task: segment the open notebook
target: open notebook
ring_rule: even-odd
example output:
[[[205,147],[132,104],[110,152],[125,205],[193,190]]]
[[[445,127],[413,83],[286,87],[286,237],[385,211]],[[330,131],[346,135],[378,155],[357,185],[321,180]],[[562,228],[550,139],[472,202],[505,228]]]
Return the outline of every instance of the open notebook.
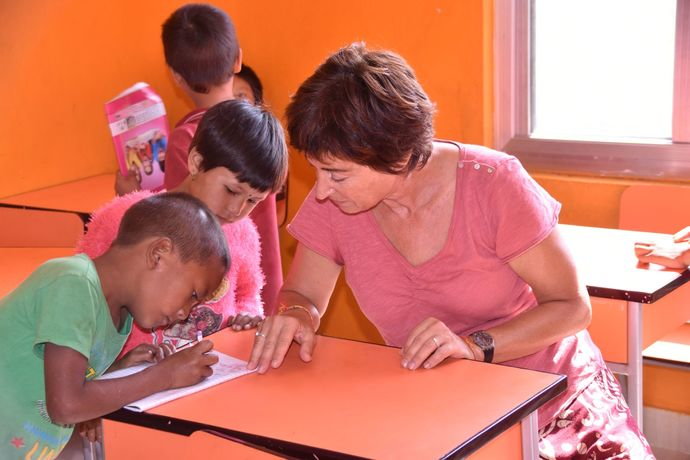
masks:
[[[160,392],[149,396],[126,405],[125,408],[133,411],[140,412],[145,411],[165,403],[205,389],[255,371],[246,369],[247,362],[216,351],[213,351],[209,353],[219,356],[219,362],[212,366],[214,374],[196,385]],[[99,379],[108,379],[124,377],[139,372],[152,365],[147,363],[119,370],[100,376]]]

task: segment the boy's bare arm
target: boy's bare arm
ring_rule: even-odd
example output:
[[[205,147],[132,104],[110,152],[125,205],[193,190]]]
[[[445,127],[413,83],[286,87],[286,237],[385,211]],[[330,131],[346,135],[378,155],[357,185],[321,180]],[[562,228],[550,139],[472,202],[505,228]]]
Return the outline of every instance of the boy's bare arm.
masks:
[[[45,345],[44,361],[47,411],[52,421],[59,424],[71,424],[96,418],[119,409],[125,405],[159,391],[191,385],[197,383],[212,374],[211,366],[219,359],[214,355],[206,354],[213,346],[210,341],[204,340],[196,345],[171,355],[159,363],[141,372],[124,378],[88,381],[84,378],[88,364],[86,357],[73,349],[49,343]]]

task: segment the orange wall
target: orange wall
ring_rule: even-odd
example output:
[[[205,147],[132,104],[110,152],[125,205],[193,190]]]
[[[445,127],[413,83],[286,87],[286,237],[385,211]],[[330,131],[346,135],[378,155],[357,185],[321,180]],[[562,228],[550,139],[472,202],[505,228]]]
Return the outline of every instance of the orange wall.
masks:
[[[138,1],[98,2],[98,7],[85,0],[27,0],[19,2],[0,2],[0,15],[3,19],[0,38],[4,67],[0,82],[0,97],[5,109],[0,115],[0,164],[4,172],[0,187],[1,196],[114,170],[115,165],[103,111],[103,103],[134,82],[142,80],[151,84],[165,99],[171,121],[179,119],[189,108],[174,86],[165,69],[159,37],[161,23],[182,1]],[[484,129],[485,115],[490,108],[483,70],[483,12],[489,0],[385,1],[354,0],[346,2],[298,1],[241,1],[221,0],[214,3],[230,12],[235,21],[246,58],[256,69],[264,81],[268,99],[281,117],[290,94],[327,54],[352,41],[365,40],[371,45],[390,48],[401,52],[418,71],[420,79],[438,105],[439,115],[437,123],[439,134],[481,143],[487,137]],[[308,183],[311,179],[296,162],[296,182]]]
[[[86,0],[0,2],[4,27],[0,29],[0,45],[6,66],[1,75],[0,98],[8,109],[0,113],[0,167],[3,173],[0,183],[0,197],[117,169],[103,111],[103,103],[136,81],[147,81],[163,96],[172,123],[190,109],[166,72],[159,38],[161,22],[184,1],[138,1],[98,2],[98,8]],[[491,0],[404,0],[329,2],[314,0],[284,1],[247,1],[218,0],[213,3],[229,12],[236,25],[246,60],[255,68],[265,84],[267,100],[280,117],[294,90],[328,54],[349,42],[363,40],[372,46],[393,49],[409,60],[438,109],[436,123],[438,135],[474,143],[486,143],[491,135],[491,29]],[[357,312],[344,307],[342,314],[324,319],[324,331],[335,335],[354,330],[354,338],[378,337]],[[314,181],[313,172],[299,155],[292,155],[289,212],[292,216]],[[355,305],[348,291],[339,286],[333,303]],[[283,232],[285,266],[294,250],[294,241]]]

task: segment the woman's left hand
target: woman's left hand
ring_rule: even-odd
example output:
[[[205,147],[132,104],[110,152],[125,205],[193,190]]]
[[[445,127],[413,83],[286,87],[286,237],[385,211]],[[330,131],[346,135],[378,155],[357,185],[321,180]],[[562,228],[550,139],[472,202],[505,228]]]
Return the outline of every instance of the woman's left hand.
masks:
[[[455,334],[442,322],[434,318],[427,318],[418,325],[411,333],[401,351],[402,357],[401,363],[403,367],[412,370],[416,369],[421,366],[427,369],[434,367],[449,357],[460,359],[473,359],[472,352],[464,340]]]
[[[230,319],[228,323],[228,327],[232,328],[233,330],[238,331],[254,328],[264,319],[260,316],[254,316],[239,314]]]

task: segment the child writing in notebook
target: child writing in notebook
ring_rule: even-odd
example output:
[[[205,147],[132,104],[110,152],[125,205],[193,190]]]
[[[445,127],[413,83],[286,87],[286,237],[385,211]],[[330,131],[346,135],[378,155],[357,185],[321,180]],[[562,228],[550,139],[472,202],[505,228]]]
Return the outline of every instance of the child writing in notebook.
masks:
[[[131,330],[133,322],[143,328],[164,326],[185,319],[193,307],[215,292],[231,261],[224,236],[216,219],[204,204],[189,195],[177,193],[152,196],[133,205],[124,216],[112,246],[102,256],[92,259],[83,254],[48,261],[42,265],[17,288],[0,301],[0,346],[4,352],[0,354],[0,403],[0,458],[53,458],[59,454],[72,434],[75,424],[104,415],[138,399],[160,391],[195,384],[212,374],[211,367],[218,359],[209,353],[213,344],[207,340],[169,356],[142,372],[123,378],[108,380],[93,380],[109,368],[120,351]]]
[[[207,4],[187,4],[175,10],[162,26],[162,40],[166,63],[176,84],[192,101],[194,109],[181,119],[171,132],[167,146],[165,161],[164,186],[168,191],[178,187],[190,173],[188,166],[188,158],[191,141],[205,111],[220,102],[233,99],[233,87],[234,75],[242,68],[242,53],[232,21],[224,11]],[[250,213],[261,238],[261,267],[265,277],[265,285],[260,293],[268,312],[272,312],[283,280],[275,196],[275,192],[269,195]],[[119,196],[140,189],[136,175],[122,176],[118,174],[115,187]]]
[[[233,263],[217,293],[194,309],[187,321],[151,330],[135,327],[123,350],[123,354],[144,343],[160,346],[166,342],[176,347],[195,337],[198,330],[206,336],[226,327],[241,329],[255,326],[264,315],[260,293],[264,282],[260,264],[260,244],[256,228],[250,219],[245,218],[264,198],[280,188],[287,174],[288,155],[282,128],[278,120],[263,107],[254,106],[240,100],[228,100],[215,105],[205,112],[197,130],[188,155],[188,167],[191,173],[174,191],[189,193],[204,202],[220,220],[233,259]],[[143,190],[116,198],[94,213],[87,227],[87,232],[77,244],[77,250],[95,258],[109,247],[115,237],[115,231],[123,214],[133,203],[150,196],[154,192]]]

